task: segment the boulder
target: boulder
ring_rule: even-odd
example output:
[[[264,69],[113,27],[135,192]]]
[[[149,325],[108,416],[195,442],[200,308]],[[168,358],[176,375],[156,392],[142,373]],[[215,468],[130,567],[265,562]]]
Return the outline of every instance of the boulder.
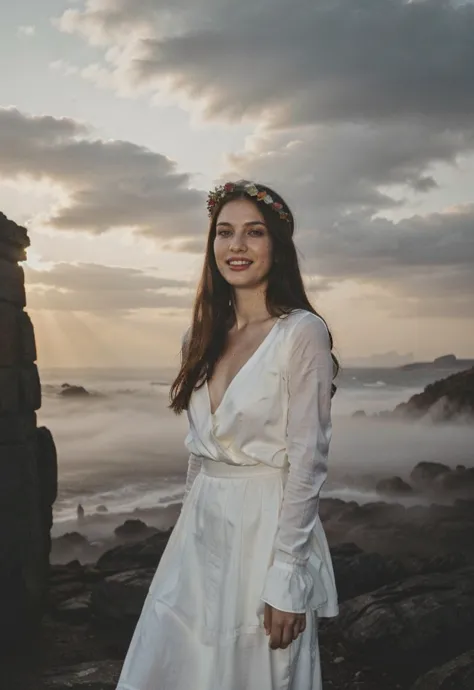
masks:
[[[134,541],[146,538],[159,531],[155,528],[149,526],[140,519],[129,519],[115,529],[114,532],[117,538],[124,541]]]
[[[437,476],[434,481],[433,484],[434,489],[441,493],[452,493],[457,495],[470,496],[474,496],[474,468],[467,469],[462,467],[458,467],[450,472],[443,473]]]
[[[120,545],[109,550],[100,557],[96,564],[96,569],[108,574],[143,568],[148,568],[152,567],[156,568],[162,555],[168,541],[171,531],[166,532],[158,532],[152,536],[142,541],[131,544]]]
[[[331,552],[340,603],[380,588],[386,585],[417,575],[424,575],[442,572],[446,573],[466,567],[470,564],[467,558],[462,554],[456,553],[425,558],[413,556],[407,556],[400,560],[372,552],[364,552],[353,543],[345,543],[331,547]]]
[[[90,617],[90,604],[91,596],[89,592],[84,592],[78,596],[68,599],[67,599],[57,606],[54,612],[55,617],[61,620],[66,621],[73,625],[78,624],[82,624],[88,621]]]
[[[57,669],[43,678],[41,690],[115,690],[123,663],[115,660],[107,660],[82,663],[74,666],[65,667]]]
[[[89,397],[90,393],[82,386],[71,385],[67,384],[63,384],[61,388],[60,395],[64,397]]]
[[[411,690],[472,690],[474,687],[474,648],[467,652],[453,659],[441,666],[436,667],[418,679],[413,686]]]
[[[78,558],[81,562],[86,562],[96,558],[98,554],[98,548],[90,543],[87,538],[78,532],[69,532],[59,537],[52,539],[51,557],[53,561],[65,563]]]
[[[417,488],[422,489],[433,488],[434,482],[440,475],[451,472],[451,468],[444,464],[436,462],[425,462],[420,462],[415,466],[410,475],[410,480]]]
[[[123,633],[127,636],[131,635],[135,627],[139,617],[155,571],[154,568],[143,569],[123,572],[107,577],[93,587],[91,599],[91,612],[97,625],[113,628],[116,633]]]
[[[340,641],[359,657],[362,664],[367,661],[392,672],[394,677],[412,682],[420,675],[432,669],[434,658],[440,665],[474,647],[474,565],[456,571],[415,576],[383,587],[368,594],[359,596],[343,603],[338,618],[328,620],[325,633]]]
[[[341,602],[358,596],[398,580],[407,574],[407,569],[400,563],[388,557],[384,557],[377,553],[365,553],[352,544],[345,544],[334,547],[331,551],[339,598]]]
[[[399,476],[393,476],[395,477],[386,478],[379,480],[376,485],[376,491],[381,494],[396,496],[399,495],[404,495],[412,493],[413,491],[412,487]]]

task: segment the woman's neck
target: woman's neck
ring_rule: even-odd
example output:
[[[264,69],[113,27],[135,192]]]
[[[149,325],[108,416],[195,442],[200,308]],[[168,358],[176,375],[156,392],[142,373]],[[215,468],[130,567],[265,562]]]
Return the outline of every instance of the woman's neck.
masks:
[[[233,299],[235,308],[236,320],[236,326],[237,330],[253,323],[259,323],[271,318],[266,305],[266,285],[262,288],[251,290],[246,290],[238,289],[234,290],[234,295]]]

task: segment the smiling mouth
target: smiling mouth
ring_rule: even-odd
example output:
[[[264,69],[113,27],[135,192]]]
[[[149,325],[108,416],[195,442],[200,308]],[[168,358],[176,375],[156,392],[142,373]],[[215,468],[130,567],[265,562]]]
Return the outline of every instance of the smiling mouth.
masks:
[[[249,260],[229,260],[226,262],[228,266],[235,267],[243,267],[250,266],[253,262]]]

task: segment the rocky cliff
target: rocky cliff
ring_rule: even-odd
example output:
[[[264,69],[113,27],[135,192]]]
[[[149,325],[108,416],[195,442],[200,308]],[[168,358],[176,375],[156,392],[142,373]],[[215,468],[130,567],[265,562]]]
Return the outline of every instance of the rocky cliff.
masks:
[[[41,389],[36,362],[37,358],[34,331],[30,318],[24,310],[26,303],[23,268],[17,263],[26,260],[26,249],[30,243],[26,230],[0,213],[0,612],[0,642],[2,649],[32,637],[36,631],[44,608],[50,549],[50,529],[52,522],[52,505],[56,497],[57,477],[56,454],[53,440],[47,428],[37,428],[36,411],[41,407]]]
[[[474,367],[427,385],[422,392],[411,397],[407,402],[399,404],[395,409],[393,414],[403,418],[416,419],[428,416],[434,421],[449,421],[459,419],[474,420]]]

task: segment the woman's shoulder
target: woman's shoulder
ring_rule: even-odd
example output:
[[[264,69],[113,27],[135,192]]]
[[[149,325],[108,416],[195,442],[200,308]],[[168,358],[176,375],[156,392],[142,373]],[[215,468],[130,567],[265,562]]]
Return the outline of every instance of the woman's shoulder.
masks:
[[[326,323],[322,317],[309,310],[301,308],[297,308],[292,310],[283,316],[283,320],[287,322],[289,327],[296,327],[299,323],[303,328],[323,329],[327,330]]]
[[[284,317],[286,334],[291,345],[297,342],[311,342],[320,346],[326,347],[329,340],[329,333],[327,325],[322,317],[309,310],[299,308],[291,311]]]

